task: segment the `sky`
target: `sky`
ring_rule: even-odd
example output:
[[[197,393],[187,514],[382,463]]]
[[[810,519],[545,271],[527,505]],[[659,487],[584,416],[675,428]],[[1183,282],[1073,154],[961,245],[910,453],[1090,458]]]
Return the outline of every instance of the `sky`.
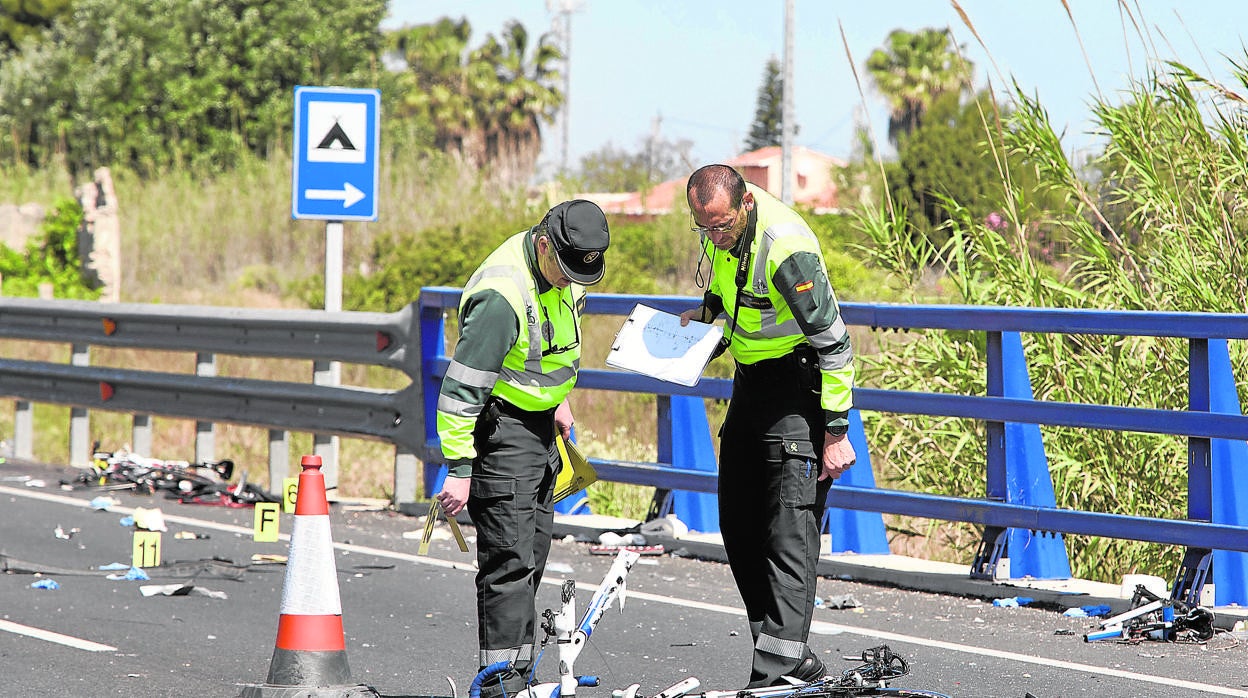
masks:
[[[1067,0],[1074,26],[1061,0],[958,0],[980,39],[970,31],[950,0],[794,0],[793,53],[795,120],[799,129],[793,143],[846,159],[853,153],[856,123],[868,123],[885,152],[887,107],[866,76],[865,60],[896,29],[949,28],[975,67],[975,88],[991,85],[999,94],[1010,80],[1039,99],[1069,154],[1097,146],[1089,105],[1099,91],[1110,102],[1156,59],[1179,59],[1203,75],[1231,82],[1230,59],[1247,64],[1242,34],[1248,30],[1248,1],[1233,0]],[[383,29],[426,23],[445,17],[466,18],[472,27],[471,46],[478,47],[488,34],[498,34],[508,20],[518,20],[534,35],[551,30],[556,16],[547,6],[572,6],[566,161],[575,170],[582,156],[607,146],[636,153],[655,132],[667,142],[690,141],[694,166],[739,155],[752,121],[767,60],[784,54],[785,0],[391,0]],[[556,170],[565,158],[562,121],[544,129],[540,170]],[[1145,44],[1124,7],[1147,33]],[[863,96],[854,82],[854,66],[862,82]]]

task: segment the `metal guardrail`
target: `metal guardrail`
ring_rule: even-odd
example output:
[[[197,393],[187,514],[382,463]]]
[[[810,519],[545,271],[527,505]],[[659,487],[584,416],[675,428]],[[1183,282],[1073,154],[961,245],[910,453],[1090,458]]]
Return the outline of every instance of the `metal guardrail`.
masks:
[[[396,477],[412,486],[404,501],[414,499],[416,467],[413,454],[423,447],[423,432],[411,410],[421,402],[413,395],[419,374],[419,329],[412,306],[394,313],[255,310],[236,308],[0,298],[0,338],[71,344],[73,357],[69,365],[0,357],[0,394],[19,399],[14,434],[16,455],[30,458],[32,441],[29,402],[66,404],[76,407],[71,417],[71,464],[89,464],[86,408],[135,413],[136,443],[150,443],[148,414],[266,427],[281,432],[290,430],[378,439],[394,443],[398,449]],[[236,355],[384,366],[404,372],[414,383],[397,391],[216,376],[212,361],[216,353]],[[194,352],[202,375],[174,374],[88,365],[91,346]],[[270,484],[276,491],[288,471],[284,450],[273,445],[285,440],[284,434],[270,434]],[[197,451],[205,444],[197,439]]]
[[[987,343],[987,395],[961,395],[855,388],[856,410],[971,418],[986,422],[988,434],[985,495],[981,500],[883,489],[833,486],[828,502],[830,507],[965,522],[985,526],[985,540],[973,569],[984,574],[1002,552],[990,549],[1007,528],[1100,536],[1185,546],[1189,553],[1176,581],[1176,593],[1198,595],[1207,577],[1211,550],[1248,552],[1248,527],[1213,521],[1210,439],[1248,440],[1248,416],[1210,412],[1209,342],[1248,338],[1248,315],[952,306],[893,305],[841,303],[845,323],[875,329],[927,329],[984,332]],[[1188,519],[1177,520],[1069,510],[1007,501],[1005,423],[1077,427],[1188,436],[1189,446]],[[1003,338],[1009,332],[1177,337],[1189,340],[1190,410],[1180,411],[1041,401],[1005,396]],[[592,459],[601,479],[700,492],[715,492],[715,474],[671,467],[670,463],[641,464]],[[731,380],[707,378],[691,388],[617,371],[583,370],[577,388],[722,398],[730,396]],[[425,345],[422,373],[426,391],[435,391],[448,364],[443,345],[429,340],[442,335],[441,313],[458,305],[460,288],[424,288],[420,300]],[[698,298],[590,294],[586,314],[627,315],[638,301],[675,314],[697,305]],[[426,483],[436,478],[437,446],[431,407],[426,406]],[[660,408],[660,434],[669,427]],[[1241,505],[1248,511],[1248,491]]]
[[[393,367],[415,377],[419,371],[419,353],[416,349],[414,315],[411,306],[395,313],[351,312],[329,312],[310,310],[265,310],[183,305],[106,303],[85,301],[0,298],[0,338],[118,347],[233,354],[251,356],[328,360]]]

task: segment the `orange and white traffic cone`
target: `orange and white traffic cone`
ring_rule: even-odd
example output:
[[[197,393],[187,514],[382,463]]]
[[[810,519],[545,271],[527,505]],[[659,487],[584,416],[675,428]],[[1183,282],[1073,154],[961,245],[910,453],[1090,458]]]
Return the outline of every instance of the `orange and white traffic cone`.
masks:
[[[345,641],[324,476],[320,471],[322,460],[320,456],[304,455],[302,460],[282,598],[277,638],[266,684],[246,686],[239,698],[343,697],[350,698],[379,695],[366,685],[352,685],[345,647]]]

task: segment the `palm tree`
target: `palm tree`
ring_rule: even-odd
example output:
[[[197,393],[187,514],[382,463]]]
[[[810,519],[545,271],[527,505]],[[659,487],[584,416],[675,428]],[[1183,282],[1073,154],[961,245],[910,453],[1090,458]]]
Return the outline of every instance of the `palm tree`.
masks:
[[[890,33],[885,47],[874,50],[867,60],[867,70],[890,106],[889,141],[896,145],[900,137],[913,131],[921,124],[924,115],[938,96],[952,92],[960,92],[969,85],[973,64],[960,56],[947,29],[928,28],[912,33],[898,29]]]
[[[549,34],[541,36],[530,54],[530,34],[518,21],[505,24],[501,41],[490,35],[481,49],[474,53],[474,62],[493,67],[494,80],[483,79],[480,83],[478,113],[482,115],[485,128],[485,159],[490,163],[496,177],[504,180],[523,182],[534,171],[541,148],[541,122],[552,123],[565,97],[556,86],[561,78],[559,72],[552,66],[564,56]]]
[[[407,69],[402,78],[404,89],[400,115],[432,129],[434,146],[447,153],[462,155],[466,142],[477,129],[478,119],[467,90],[467,67],[465,59],[472,26],[465,20],[454,21],[445,17],[436,23],[412,27],[389,35],[389,49],[400,57]]]
[[[490,34],[480,48],[468,51],[471,28],[466,20],[455,21],[445,18],[436,23],[408,29],[392,37],[391,47],[406,63],[408,88],[403,106],[408,115],[433,127],[435,147],[455,156],[472,168],[488,170],[489,176],[503,183],[522,184],[533,174],[541,148],[540,122],[551,122],[564,97],[556,87],[560,74],[550,66],[563,58],[561,50],[544,34],[530,53],[530,35],[520,22],[509,22],[501,33],[502,41]]]

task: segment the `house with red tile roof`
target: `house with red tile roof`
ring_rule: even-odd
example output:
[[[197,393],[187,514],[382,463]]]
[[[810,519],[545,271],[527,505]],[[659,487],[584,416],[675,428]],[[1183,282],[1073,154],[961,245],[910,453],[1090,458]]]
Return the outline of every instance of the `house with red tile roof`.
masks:
[[[839,206],[837,186],[832,175],[834,169],[847,165],[843,160],[805,147],[795,146],[792,150],[792,191],[795,203],[811,207],[817,213],[835,212]],[[685,177],[659,183],[647,191],[635,192],[601,192],[581,193],[576,197],[594,201],[608,214],[642,218],[666,214],[676,207],[684,208]],[[770,146],[742,154],[724,162],[740,171],[745,179],[779,197],[781,193],[782,173],[782,154],[780,146]]]

